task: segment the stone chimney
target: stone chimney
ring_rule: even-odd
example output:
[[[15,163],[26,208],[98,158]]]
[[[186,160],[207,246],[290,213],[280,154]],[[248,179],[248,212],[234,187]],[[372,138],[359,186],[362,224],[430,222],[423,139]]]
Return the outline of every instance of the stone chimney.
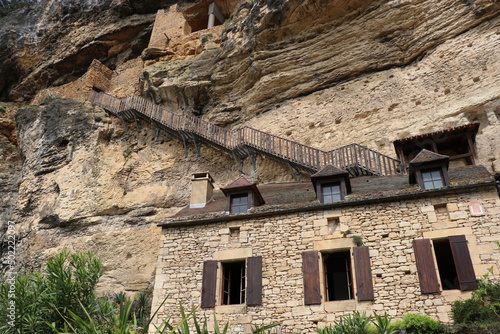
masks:
[[[214,190],[213,182],[214,182],[211,176],[207,171],[202,173],[194,173],[191,180],[192,182],[191,197],[190,204],[190,208],[203,208],[212,200],[213,196],[213,188]]]

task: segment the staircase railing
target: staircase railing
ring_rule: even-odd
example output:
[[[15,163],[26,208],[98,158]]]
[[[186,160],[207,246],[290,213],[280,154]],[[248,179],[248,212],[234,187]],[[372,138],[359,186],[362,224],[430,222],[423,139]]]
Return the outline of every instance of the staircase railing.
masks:
[[[137,117],[155,122],[171,132],[177,134],[181,137],[193,136],[211,145],[229,152],[254,152],[269,156],[290,166],[310,173],[314,173],[329,164],[348,171],[351,176],[368,175],[388,175],[401,174],[400,161],[358,144],[352,144],[329,151],[324,151],[281,137],[277,136],[249,127],[244,127],[234,132],[190,115],[180,115],[169,111],[139,96],[132,96],[120,99],[106,93],[92,91],[89,95],[89,100],[94,104],[127,121],[133,120]]]

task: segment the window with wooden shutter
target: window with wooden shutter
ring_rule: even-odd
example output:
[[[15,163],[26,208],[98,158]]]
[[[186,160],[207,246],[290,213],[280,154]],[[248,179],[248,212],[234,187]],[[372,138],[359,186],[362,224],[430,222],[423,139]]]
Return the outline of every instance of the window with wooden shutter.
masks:
[[[354,299],[353,284],[351,265],[351,254],[349,250],[339,250],[332,252],[322,252],[322,260],[324,276],[324,285],[325,301],[351,300]]]
[[[478,288],[478,286],[466,239],[464,235],[457,236],[450,236],[449,240],[457,273],[460,286],[460,290],[464,291],[473,290]]]
[[[246,270],[245,261],[239,261],[233,262],[225,262],[221,263],[222,271],[222,293],[221,304],[223,305],[244,304],[246,299],[246,287],[245,283],[246,279]]]
[[[201,302],[201,307],[206,308],[215,307],[216,297],[216,288],[217,266],[217,261],[210,260],[204,262],[203,267],[202,287]]]
[[[307,305],[317,304],[321,304],[320,282],[319,279],[319,255],[318,251],[306,251],[302,253],[303,265],[303,272],[304,294],[304,304]]]
[[[413,245],[414,249],[417,268],[420,286],[422,293],[434,293],[439,292],[439,285],[434,262],[432,251],[431,243],[429,239],[419,239],[413,241]]]
[[[248,306],[262,305],[262,256],[252,257],[247,258],[247,298],[246,302]]]
[[[370,261],[369,250],[367,246],[360,247],[353,247],[353,254],[355,266],[356,282],[356,290],[358,301],[374,300],[374,294],[372,277],[371,266]]]

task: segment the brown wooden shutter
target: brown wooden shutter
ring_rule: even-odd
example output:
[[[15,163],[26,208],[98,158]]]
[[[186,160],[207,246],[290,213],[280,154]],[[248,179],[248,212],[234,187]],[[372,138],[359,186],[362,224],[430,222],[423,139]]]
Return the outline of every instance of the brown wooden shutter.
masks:
[[[360,247],[353,247],[353,253],[356,276],[356,289],[358,301],[374,300],[374,294],[373,287],[372,274],[369,254],[369,250],[367,246]]]
[[[304,293],[304,305],[321,304],[321,297],[319,275],[319,268],[318,251],[305,251],[302,256],[303,260],[303,271]]]
[[[204,262],[203,267],[202,287],[201,302],[201,307],[206,308],[215,307],[216,295],[216,287],[217,265],[217,261],[210,260]]]
[[[431,243],[429,239],[419,239],[413,241],[413,245],[414,249],[417,268],[420,286],[422,293],[435,293],[440,291],[432,250]]]
[[[251,257],[247,258],[247,285],[246,289],[247,291],[246,302],[248,306],[262,305],[262,259],[261,255],[256,257]]]
[[[450,245],[452,252],[460,286],[460,290],[465,291],[478,289],[478,286],[467,243],[467,241],[464,235],[458,236],[450,236],[449,239]]]

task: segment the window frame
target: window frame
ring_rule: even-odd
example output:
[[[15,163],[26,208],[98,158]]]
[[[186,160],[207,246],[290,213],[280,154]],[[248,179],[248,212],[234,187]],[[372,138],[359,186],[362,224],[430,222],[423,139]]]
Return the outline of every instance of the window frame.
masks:
[[[353,301],[358,302],[374,300],[374,289],[369,251],[368,246],[362,246],[358,247],[352,246],[329,248],[319,250],[307,251],[302,252],[303,268],[304,300],[304,305],[310,305],[326,303],[345,302]],[[337,252],[349,252],[351,282],[353,299],[334,300],[328,301],[326,296],[325,281],[325,274],[324,269],[320,271],[320,265],[323,266],[323,253],[334,253]],[[323,276],[323,285],[320,281],[320,276]]]
[[[421,170],[423,189],[428,190],[438,189],[443,188],[445,184],[442,169],[440,168],[426,168],[428,169]],[[427,188],[426,184],[429,182],[433,183],[431,188]],[[432,174],[436,172],[439,174],[439,178],[434,178],[435,175]],[[437,187],[435,183],[438,181],[441,183],[441,187]],[[428,174],[430,179],[426,180],[425,176]]]
[[[325,204],[327,204],[336,203],[344,200],[346,195],[347,195],[347,190],[346,183],[344,177],[338,177],[336,178],[331,178],[322,180],[318,180],[316,183],[316,189],[317,197],[320,203]],[[324,187],[330,186],[332,185],[338,185],[339,187],[340,201],[326,202],[325,201]]]
[[[246,259],[239,261],[225,261],[221,262],[221,295],[220,297],[221,305],[241,305],[245,303],[246,297],[246,274],[247,268]],[[239,290],[239,303],[232,302],[231,298],[234,293],[233,290]],[[236,270],[234,269],[240,270],[239,276],[235,279],[233,274]],[[239,268],[230,268],[232,267],[236,267],[239,263]],[[237,283],[233,281],[237,279]]]
[[[240,305],[251,306],[258,306],[262,305],[262,256],[250,256],[242,258],[228,258],[216,260],[208,260],[203,263],[202,283],[201,304],[201,308],[213,308],[219,306],[236,306]],[[225,303],[224,298],[224,264],[238,263],[237,262],[243,263],[245,273],[243,279],[240,278],[240,290],[243,286],[244,292],[244,297],[240,296],[240,304],[232,303]]]
[[[354,282],[352,273],[353,261],[351,251],[350,249],[340,249],[333,251],[325,251],[321,252],[321,259],[323,271],[323,283],[322,290],[324,294],[324,298],[325,302],[340,301],[355,300],[354,289]],[[345,271],[345,274],[347,274],[346,286],[342,285],[342,290],[346,290],[348,295],[351,298],[331,299],[330,300],[330,296],[335,292],[331,293],[331,288],[329,285],[330,281],[329,276],[331,269],[337,267],[332,264],[327,265],[326,262],[330,260],[329,257],[333,255],[330,254],[336,254],[338,258],[343,258],[348,266]]]
[[[254,193],[252,189],[247,189],[243,190],[233,191],[228,191],[226,197],[226,207],[225,211],[229,213],[230,214],[240,214],[245,213],[252,209],[256,204],[255,201],[255,197]],[[232,205],[233,199],[238,197],[247,197],[247,211],[245,212],[234,213],[232,209]]]
[[[248,193],[241,193],[239,194],[234,194],[230,195],[230,199],[229,200],[230,204],[230,208],[229,211],[231,214],[246,213],[251,207],[250,205]],[[234,202],[235,199],[242,199],[244,198],[246,199],[246,203],[244,205],[242,204],[235,205]],[[234,207],[240,208],[239,212],[234,212]],[[241,211],[241,207],[242,208],[245,207],[245,211]]]
[[[445,162],[438,163],[424,164],[420,166],[415,166],[415,175],[416,181],[420,188],[424,190],[432,190],[441,189],[450,185],[450,182],[448,173],[448,169]],[[441,179],[443,186],[439,188],[426,189],[424,180],[423,173],[433,172],[434,171],[439,171]]]
[[[465,235],[449,235],[443,237],[428,239],[414,239],[413,244],[421,293],[425,294],[432,293],[440,293],[444,291],[452,291],[456,290],[463,291],[468,291],[477,289],[478,287],[473,265],[468,246],[468,241]],[[442,242],[445,239],[449,241],[453,259],[459,284],[459,289],[444,289],[439,271],[439,267],[435,253],[434,241]]]

